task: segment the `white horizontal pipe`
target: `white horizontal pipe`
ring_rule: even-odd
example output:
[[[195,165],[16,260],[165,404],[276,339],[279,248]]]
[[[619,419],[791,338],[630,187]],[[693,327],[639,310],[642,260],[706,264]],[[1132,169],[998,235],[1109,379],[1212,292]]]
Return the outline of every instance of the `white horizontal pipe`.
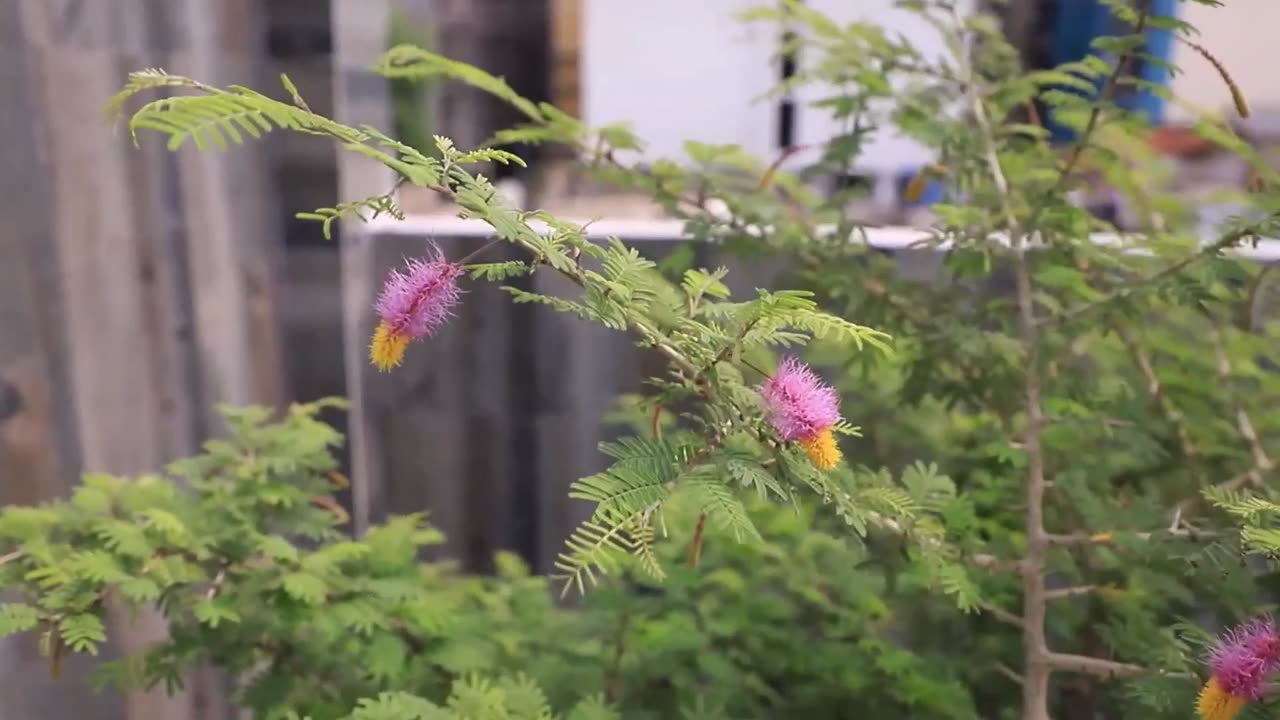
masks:
[[[361,235],[416,235],[428,237],[492,237],[494,229],[482,220],[434,214],[411,214],[400,220],[387,216],[375,218],[364,226]],[[675,242],[686,239],[684,221],[676,219],[642,220],[602,219],[595,221],[565,218],[569,222],[586,226],[586,237],[598,240],[613,236],[631,242]],[[868,246],[878,249],[889,250],[912,248],[932,237],[930,231],[909,227],[868,227],[863,230]],[[1244,258],[1266,263],[1280,261],[1280,239],[1261,239],[1255,248],[1249,244],[1226,251]],[[1112,233],[1093,233],[1090,239],[1096,245],[1119,245],[1124,236]],[[539,233],[549,232],[550,228],[540,221],[532,220],[528,224]],[[944,242],[930,246],[937,249],[947,249],[951,244]],[[1134,254],[1150,254],[1143,249],[1133,249]]]

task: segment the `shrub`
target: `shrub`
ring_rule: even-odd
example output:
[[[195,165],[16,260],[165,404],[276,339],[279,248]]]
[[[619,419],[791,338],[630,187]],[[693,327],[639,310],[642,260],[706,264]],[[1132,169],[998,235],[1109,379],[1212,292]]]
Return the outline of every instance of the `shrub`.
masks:
[[[174,463],[164,475],[129,478],[89,475],[66,502],[0,511],[0,585],[21,592],[20,600],[0,606],[0,635],[36,631],[55,668],[66,652],[96,653],[105,639],[104,608],[111,602],[135,609],[157,606],[168,622],[169,637],[143,654],[103,663],[99,679],[123,687],[180,687],[187,670],[207,663],[226,671],[237,690],[235,701],[258,717],[375,718],[548,718],[554,707],[572,719],[795,716],[858,717],[880,707],[932,718],[975,718],[963,689],[941,658],[917,657],[883,639],[880,626],[903,623],[880,599],[880,575],[860,568],[856,547],[810,527],[811,516],[756,502],[752,513],[766,542],[745,545],[714,529],[698,570],[683,566],[684,544],[663,543],[659,550],[673,569],[662,585],[630,573],[590,594],[583,609],[556,608],[546,579],[530,575],[518,557],[501,553],[494,578],[459,575],[448,562],[419,563],[419,550],[443,540],[418,514],[394,517],[355,540],[342,533],[345,515],[330,493],[343,484],[330,451],[342,438],[315,417],[329,402],[295,406],[278,422],[263,408],[224,410],[230,436],[209,442],[201,455]]]

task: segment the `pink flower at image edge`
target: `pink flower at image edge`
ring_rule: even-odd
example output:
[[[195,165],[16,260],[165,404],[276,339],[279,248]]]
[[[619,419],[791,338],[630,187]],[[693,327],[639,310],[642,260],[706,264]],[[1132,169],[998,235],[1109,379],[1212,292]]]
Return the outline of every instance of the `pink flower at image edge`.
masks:
[[[1197,699],[1197,712],[1203,720],[1231,720],[1246,704],[1261,700],[1267,677],[1280,668],[1280,634],[1271,618],[1260,618],[1241,625],[1220,637],[1208,655],[1207,662],[1211,675]]]

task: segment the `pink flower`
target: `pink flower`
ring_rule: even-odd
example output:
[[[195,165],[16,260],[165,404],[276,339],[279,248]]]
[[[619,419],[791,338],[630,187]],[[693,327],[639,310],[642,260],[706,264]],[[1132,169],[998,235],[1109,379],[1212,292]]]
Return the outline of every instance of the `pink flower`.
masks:
[[[1280,634],[1271,618],[1263,617],[1239,626],[1220,637],[1208,656],[1208,665],[1213,677],[1226,693],[1254,702],[1261,699],[1266,676],[1280,668]]]
[[[446,261],[437,248],[432,258],[409,260],[404,271],[392,270],[375,305],[376,312],[380,319],[369,348],[371,362],[384,371],[400,365],[409,342],[435,333],[448,321],[461,293],[456,281],[462,272],[462,266]]]
[[[387,323],[391,332],[414,339],[433,334],[446,323],[459,299],[460,291],[456,282],[462,271],[461,267],[445,260],[437,249],[433,258],[408,260],[405,271],[391,270],[375,306],[378,316]]]
[[[786,442],[797,442],[803,447],[818,468],[825,470],[833,469],[841,456],[830,429],[840,420],[838,397],[834,389],[827,385],[810,369],[795,358],[788,357],[781,362],[774,375],[761,384],[759,391],[765,410],[767,420],[779,437]]]
[[[759,386],[759,391],[764,403],[768,421],[780,438],[789,442],[813,435],[832,426],[840,420],[837,393],[824,383],[818,375],[794,357],[786,357],[780,364],[774,375]]]

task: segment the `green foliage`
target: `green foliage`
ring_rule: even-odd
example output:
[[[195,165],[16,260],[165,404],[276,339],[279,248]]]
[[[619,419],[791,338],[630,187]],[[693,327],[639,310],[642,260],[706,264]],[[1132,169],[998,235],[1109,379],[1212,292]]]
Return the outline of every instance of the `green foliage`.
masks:
[[[761,409],[739,366],[742,353],[827,339],[888,353],[888,335],[823,311],[806,291],[760,291],[753,301],[731,302],[719,281],[724,272],[695,274],[682,286],[668,282],[648,259],[615,238],[602,245],[589,241],[583,228],[539,212],[518,212],[505,206],[486,177],[466,170],[467,165],[521,161],[511,153],[494,147],[462,152],[449,139],[437,136],[432,157],[368,127],[350,128],[315,115],[289,84],[292,106],[237,86],[224,90],[156,70],[133,74],[127,87],[111,103],[116,113],[130,96],[154,87],[181,88],[195,93],[146,103],[129,118],[130,128],[161,132],[175,150],[191,139],[202,150],[210,140],[219,147],[245,139],[235,128],[246,123],[263,130],[274,127],[334,137],[343,147],[388,165],[405,181],[450,197],[465,216],[478,218],[491,225],[496,236],[528,252],[529,263],[470,266],[471,277],[496,280],[541,270],[561,274],[581,288],[581,296],[571,299],[505,286],[516,303],[538,303],[637,337],[638,345],[656,348],[669,361],[670,376],[662,379],[662,403],[696,399],[701,411],[690,417],[707,452],[687,457],[650,457],[646,464],[624,458],[606,475],[650,492],[599,496],[596,513],[570,539],[558,565],[568,586],[581,588],[631,555],[658,577],[664,573],[653,552],[653,522],[659,517],[668,494],[679,494],[703,503],[703,511],[744,539],[756,537],[718,467],[731,456],[736,465],[755,462],[760,472],[770,472],[764,463],[778,444],[761,421]],[[478,69],[403,45],[392,49],[377,68],[394,78],[447,75],[510,101],[544,128],[578,129],[550,106],[533,104],[516,96],[505,82]],[[399,215],[393,192],[299,215],[322,222],[326,237],[334,220],[365,219],[365,213]],[[314,599],[319,590],[309,579],[295,578],[287,590],[298,599]],[[817,488],[824,482],[808,476],[801,487]],[[548,233],[534,229],[533,220],[547,225]]]
[[[546,578],[531,576],[518,558],[501,553],[495,577],[460,576],[449,563],[419,563],[419,551],[443,539],[418,516],[391,517],[356,541],[340,530],[344,518],[330,493],[341,484],[330,451],[341,437],[315,418],[324,403],[294,407],[274,421],[264,409],[225,410],[231,433],[162,475],[133,478],[87,476],[71,499],[34,508],[12,507],[0,511],[0,583],[16,600],[0,607],[0,635],[41,632],[44,651],[56,665],[66,653],[96,653],[104,640],[106,605],[158,609],[168,624],[168,637],[137,654],[102,663],[99,681],[125,687],[180,687],[188,671],[210,663],[228,673],[237,703],[258,718],[500,720],[654,720],[675,717],[859,717],[886,709],[924,719],[975,719],[963,686],[971,676],[939,655],[918,656],[898,646],[914,631],[914,619],[881,600],[885,581],[859,546],[820,529],[826,522],[807,508],[784,508],[756,497],[737,506],[760,540],[742,544],[727,527],[708,526],[700,569],[685,567],[686,542],[656,541],[652,550],[671,571],[660,585],[626,570],[591,594],[578,610],[555,607]],[[608,448],[627,468],[659,461],[679,446],[625,441]],[[696,502],[671,510],[672,530],[694,524]]]
[[[1262,606],[1275,569],[1242,562],[1246,554],[1274,555],[1279,377],[1270,364],[1280,327],[1265,311],[1269,272],[1229,254],[1257,237],[1280,234],[1277,172],[1221,119],[1199,118],[1195,132],[1242,159],[1265,192],[1232,194],[1243,213],[1203,239],[1194,204],[1174,190],[1146,142],[1144,119],[1113,98],[1147,85],[1121,71],[1148,61],[1137,25],[1189,31],[1176,21],[1145,17],[1147,4],[1108,3],[1133,31],[1094,42],[1101,56],[1027,73],[992,15],[959,16],[950,2],[904,2],[944,36],[946,53],[936,58],[868,23],[837,24],[798,1],[747,12],[746,21],[790,27],[804,65],[778,92],[818,83],[827,88],[815,105],[840,123],[812,166],[793,174],[731,146],[687,143],[688,165],[661,159],[642,168],[623,165],[615,152],[644,146],[623,124],[593,129],[474,67],[401,44],[374,66],[389,79],[463,82],[511,104],[525,120],[479,150],[461,151],[443,137],[424,149],[316,116],[286,81],[290,105],[240,87],[220,89],[158,71],[135,73],[112,107],[147,89],[189,92],[147,103],[130,117],[130,129],[158,132],[173,146],[222,147],[278,128],[325,136],[396,171],[405,182],[440,193],[528,254],[527,262],[471,265],[477,280],[551,271],[580,288],[568,298],[506,287],[515,302],[537,303],[631,335],[668,363],[633,413],[657,419],[604,450],[611,466],[574,484],[574,496],[595,503],[592,517],[571,537],[558,565],[568,588],[606,579],[577,619],[592,623],[600,603],[632,608],[612,655],[589,642],[564,652],[566,676],[589,664],[625,716],[768,717],[844,708],[925,716],[1041,719],[1053,715],[1184,717],[1195,690],[1191,616],[1232,622]],[[352,598],[368,640],[303,633],[311,661],[362,657],[363,679],[279,673],[245,701],[253,708],[296,707],[338,717],[361,699],[410,687],[446,712],[500,713],[517,696],[522,712],[542,713],[542,702],[507,671],[530,671],[556,708],[570,708],[544,637],[538,641],[541,675],[493,650],[494,626],[451,645],[456,624],[403,610],[408,590],[372,570],[410,551],[418,525],[387,525],[402,538],[390,555],[371,545],[362,564],[313,560],[295,545],[272,541],[234,556],[270,558],[268,580],[194,599],[162,589],[218,577],[205,563],[233,541],[179,511],[177,495],[152,482],[156,500],[135,512],[89,494],[66,508],[135,513],[96,545],[41,549],[39,534],[60,526],[62,508],[7,512],[0,533],[25,544],[0,581],[29,584],[33,594],[0,614],[0,628],[44,627],[50,649],[95,647],[100,587],[191,616],[173,644],[189,656],[217,652],[263,603],[282,611],[245,631],[298,635],[297,618]],[[678,254],[658,267],[618,240],[593,244],[576,225],[507,207],[474,165],[520,161],[499,144],[564,142],[590,158],[603,179],[649,194],[685,222],[689,240],[786,262],[788,290],[761,290],[747,301],[730,298],[724,271],[693,267]],[[854,188],[821,193],[811,181],[855,169],[866,139],[890,126],[935,151],[937,160],[920,175],[946,186],[922,244],[944,259],[938,278],[915,280],[860,242]],[[845,400],[844,450],[858,462],[823,473],[766,427],[753,386],[770,353],[789,347],[833,371]],[[833,553],[844,565],[828,566],[804,553],[827,542],[803,533],[782,552],[772,544],[775,517],[817,499],[827,511],[810,521],[844,523],[862,541]],[[1118,229],[1081,207],[1076,195],[1096,179],[1119,193],[1132,217],[1119,243],[1093,243],[1089,233]],[[314,213],[324,223],[390,210],[390,193]],[[392,694],[360,709],[422,717],[437,707]],[[1039,115],[1077,131],[1068,148],[1052,146]],[[661,618],[630,643],[636,608],[654,608]],[[190,549],[147,564],[156,542]],[[835,594],[832,578],[869,589],[867,596]],[[260,510],[290,514],[286,489]],[[148,667],[162,678],[178,661],[163,655]],[[901,621],[890,638],[882,631],[886,607]],[[862,652],[873,669],[842,672]],[[420,653],[400,633],[435,644]],[[724,620],[733,604],[749,626]],[[482,670],[494,680],[457,680]]]
[[[1205,495],[1214,505],[1238,519],[1241,524],[1241,542],[1246,551],[1263,555],[1273,560],[1280,557],[1280,503],[1261,496],[1213,487],[1205,490]]]

